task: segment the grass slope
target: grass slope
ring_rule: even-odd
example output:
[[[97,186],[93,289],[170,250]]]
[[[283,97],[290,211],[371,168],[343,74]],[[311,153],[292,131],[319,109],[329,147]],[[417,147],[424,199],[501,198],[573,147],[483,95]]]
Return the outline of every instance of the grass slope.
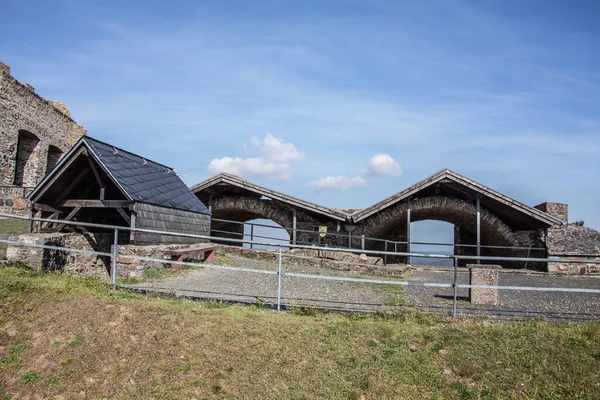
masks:
[[[319,314],[277,313],[256,307],[234,307],[116,292],[100,281],[63,274],[41,274],[21,267],[0,269],[0,398],[112,398],[116,399],[261,398],[294,399],[324,398],[375,399],[383,398],[430,399],[556,398],[581,399],[600,398],[600,324],[575,325],[544,323],[493,323],[482,320],[456,321],[421,313],[401,317]]]

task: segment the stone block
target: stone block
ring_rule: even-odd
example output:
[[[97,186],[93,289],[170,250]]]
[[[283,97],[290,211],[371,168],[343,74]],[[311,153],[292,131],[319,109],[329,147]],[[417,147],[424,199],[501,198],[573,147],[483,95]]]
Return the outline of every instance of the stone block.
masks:
[[[503,268],[499,265],[481,264],[468,264],[467,266],[470,272],[470,284],[474,285],[497,286],[499,281],[499,271]],[[497,305],[499,303],[498,296],[498,289],[471,288],[469,292],[469,301],[474,304],[493,305]]]

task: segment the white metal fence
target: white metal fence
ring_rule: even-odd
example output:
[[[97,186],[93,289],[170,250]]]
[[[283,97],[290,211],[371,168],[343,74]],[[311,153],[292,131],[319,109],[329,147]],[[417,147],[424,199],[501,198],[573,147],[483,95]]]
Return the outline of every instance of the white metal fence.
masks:
[[[113,287],[117,290],[118,261],[119,257],[141,261],[183,265],[191,267],[198,267],[198,263],[153,258],[128,254],[119,254],[118,238],[121,231],[134,231],[191,238],[202,240],[214,240],[236,244],[247,244],[277,247],[278,270],[274,271],[223,265],[201,264],[202,268],[232,271],[238,273],[251,273],[277,276],[277,301],[275,305],[277,310],[282,310],[282,279],[286,277],[372,284],[443,288],[453,289],[452,316],[457,317],[457,293],[459,289],[491,289],[516,291],[561,292],[591,294],[600,294],[600,289],[560,287],[514,286],[497,286],[462,284],[457,282],[458,266],[458,260],[502,262],[507,261],[554,263],[560,262],[565,263],[600,264],[598,260],[577,260],[554,258],[476,256],[414,253],[325,247],[286,243],[268,242],[202,235],[186,234],[174,232],[72,221],[59,221],[62,223],[80,227],[101,229],[114,232],[112,252],[106,252],[49,245],[44,245],[6,239],[0,239],[0,243],[4,243],[10,245],[111,257],[111,275]],[[285,272],[282,262],[283,255],[282,248],[294,248],[337,252],[358,253],[379,257],[392,256],[432,258],[451,259],[453,264],[453,281],[448,283],[424,282],[360,278],[310,274],[294,272]],[[0,213],[0,218],[13,218],[37,222],[56,222],[56,220],[18,216]]]

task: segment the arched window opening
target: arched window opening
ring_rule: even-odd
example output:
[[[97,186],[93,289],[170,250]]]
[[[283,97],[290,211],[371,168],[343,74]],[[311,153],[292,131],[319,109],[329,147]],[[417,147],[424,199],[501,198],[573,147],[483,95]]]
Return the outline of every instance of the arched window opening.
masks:
[[[39,139],[33,134],[24,130],[20,130],[18,135],[16,163],[15,167],[14,184],[19,186],[28,187],[33,187],[38,183],[39,173],[38,169],[39,163],[39,148],[38,150]]]
[[[46,164],[45,175],[48,175],[57,164],[60,159],[61,158],[63,153],[58,147],[51,145],[48,148],[47,162]]]
[[[253,240],[258,242],[273,243],[288,245],[290,242],[290,235],[286,229],[285,229],[279,224],[269,219],[254,219],[247,221],[244,225],[244,240]],[[243,247],[250,248],[271,249],[275,249],[279,247],[273,246],[245,243],[244,243]],[[288,247],[283,247],[284,251],[288,249]]]
[[[455,226],[447,222],[435,220],[423,220],[416,222],[412,222],[410,228],[411,247],[410,248],[412,253],[431,254],[450,255],[454,255],[454,236]],[[452,259],[417,257],[411,257],[409,263],[415,265],[440,266],[453,266]]]

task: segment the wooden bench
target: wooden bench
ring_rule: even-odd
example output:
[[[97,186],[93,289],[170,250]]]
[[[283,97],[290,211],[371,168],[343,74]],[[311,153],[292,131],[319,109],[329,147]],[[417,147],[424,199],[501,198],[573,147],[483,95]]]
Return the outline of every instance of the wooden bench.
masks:
[[[196,246],[170,250],[166,253],[171,256],[171,260],[181,262],[183,262],[184,258],[192,258],[189,256],[198,256],[201,252],[202,256],[202,261],[209,263],[215,262],[214,261],[216,246],[213,244],[208,243]],[[182,265],[174,262],[172,265],[172,270],[180,270]]]

